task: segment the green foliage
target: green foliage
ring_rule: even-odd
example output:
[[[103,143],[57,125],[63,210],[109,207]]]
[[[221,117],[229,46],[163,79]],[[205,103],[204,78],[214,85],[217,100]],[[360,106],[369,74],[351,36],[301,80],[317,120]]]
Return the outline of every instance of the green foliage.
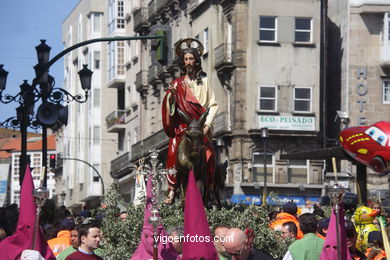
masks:
[[[104,258],[118,260],[125,259],[129,259],[138,246],[142,230],[144,209],[143,206],[136,207],[132,205],[128,205],[128,216],[125,222],[121,222],[118,216],[119,212],[119,206],[123,201],[118,191],[118,184],[113,184],[105,196],[103,202],[106,206],[104,210],[105,215],[102,225]],[[223,225],[230,227],[235,227],[243,229],[250,228],[254,230],[255,237],[254,242],[255,247],[275,257],[282,257],[287,250],[288,243],[281,239],[272,231],[268,227],[268,211],[265,207],[251,206],[238,206],[230,208],[214,209],[207,210],[206,212],[211,229],[216,226]],[[183,209],[180,204],[169,205],[160,204],[160,214],[166,229],[175,226],[179,226],[183,227],[184,223]]]

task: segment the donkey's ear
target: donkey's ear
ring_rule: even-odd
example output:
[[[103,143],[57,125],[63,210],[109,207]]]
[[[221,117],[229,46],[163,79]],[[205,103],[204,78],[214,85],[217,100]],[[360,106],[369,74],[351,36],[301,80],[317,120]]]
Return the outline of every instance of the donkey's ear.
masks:
[[[178,108],[177,109],[177,110],[179,114],[180,118],[182,118],[184,122],[184,123],[189,124],[191,124],[189,123],[193,120],[187,115],[188,114],[182,111]]]
[[[203,126],[209,113],[209,110],[211,109],[208,108],[205,113],[203,113],[199,119],[200,125],[201,125]]]
[[[225,160],[224,164],[223,165],[224,168],[226,169],[228,165],[228,160]]]

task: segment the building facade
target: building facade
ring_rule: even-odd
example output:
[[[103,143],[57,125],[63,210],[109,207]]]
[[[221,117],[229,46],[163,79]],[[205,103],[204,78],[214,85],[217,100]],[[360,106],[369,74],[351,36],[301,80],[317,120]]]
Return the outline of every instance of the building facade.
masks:
[[[3,146],[2,149],[7,150],[11,152],[11,159],[10,190],[10,197],[9,201],[11,204],[15,203],[20,205],[20,193],[21,189],[20,184],[20,165],[19,165],[21,153],[21,138],[16,138]],[[41,135],[36,137],[27,137],[27,155],[30,159],[30,163],[31,173],[35,189],[41,186],[42,170],[42,139]],[[49,192],[49,198],[51,199],[57,195],[56,190],[56,184],[54,176],[55,174],[50,170],[52,169],[47,169],[47,189]],[[49,162],[50,155],[56,153],[56,139],[54,135],[49,135],[47,141],[47,156],[46,160]]]
[[[281,153],[323,148],[321,105],[321,36],[321,1],[164,1],[152,0],[150,1],[132,1],[133,7],[129,24],[138,35],[153,35],[159,30],[164,30],[167,34],[167,41],[169,48],[166,62],[159,62],[156,57],[156,42],[142,42],[139,54],[141,64],[137,68],[131,64],[129,71],[136,70],[135,88],[141,97],[138,109],[139,127],[136,132],[126,128],[125,139],[134,134],[141,138],[137,142],[128,147],[128,151],[112,161],[112,173],[127,189],[133,180],[132,172],[139,159],[148,157],[150,148],[160,149],[160,161],[165,162],[168,139],[162,129],[161,116],[161,102],[170,81],[179,75],[179,70],[173,49],[174,43],[183,38],[191,37],[200,40],[206,49],[202,57],[202,66],[215,93],[219,104],[219,110],[214,122],[214,142],[218,162],[229,161],[225,198],[230,199],[233,194],[246,194],[259,195],[264,184],[264,153],[263,140],[260,135],[260,129],[265,127],[269,129],[269,135],[265,152],[268,190],[287,196],[296,196],[319,197],[323,189],[324,160],[282,160],[278,157]],[[131,161],[131,167],[123,161]],[[127,198],[133,198],[133,194],[128,194]]]
[[[62,178],[62,186],[66,194],[65,205],[75,211],[80,211],[83,205],[94,206],[99,205],[100,197],[103,193],[102,182],[108,187],[112,181],[110,177],[110,162],[117,152],[117,134],[107,131],[106,117],[117,108],[117,91],[113,86],[117,81],[121,82],[124,78],[123,66],[118,66],[118,61],[121,57],[117,53],[123,51],[123,47],[105,42],[98,42],[81,47],[64,56],[64,88],[71,93],[79,93],[81,89],[77,72],[81,69],[83,64],[88,64],[89,68],[93,71],[91,88],[87,102],[80,104],[76,102],[69,103],[69,124],[58,133],[59,147],[58,151],[63,159]],[[112,8],[120,8],[111,6],[110,11],[106,1],[94,1],[84,0],[79,2],[69,15],[65,19],[62,26],[64,48],[89,39],[106,37],[117,29],[121,32],[123,24],[120,19],[112,16]],[[102,180],[97,176],[96,171],[102,176]]]
[[[389,1],[371,0],[351,0],[347,1],[328,1],[328,14],[329,20],[328,29],[329,33],[328,46],[329,67],[328,78],[329,93],[334,93],[332,106],[346,113],[350,121],[349,126],[368,126],[379,121],[390,121],[390,116],[387,112],[390,107],[389,95],[390,87],[390,66],[390,42],[389,19],[390,5]],[[389,186],[387,176],[381,176],[368,169],[367,187],[369,197],[380,198],[390,197],[388,190]],[[356,175],[356,166],[345,160],[342,164],[342,170]]]
[[[72,122],[63,133],[64,154],[78,156],[99,166],[104,179],[111,177],[119,181],[121,193],[129,203],[134,197],[134,170],[142,159],[147,161],[151,149],[158,148],[160,161],[165,163],[168,139],[162,128],[161,115],[161,102],[170,82],[180,75],[173,44],[184,37],[196,38],[206,47],[202,59],[202,65],[219,103],[219,110],[214,121],[214,143],[218,164],[228,160],[226,187],[223,195],[227,201],[240,194],[259,196],[265,184],[269,190],[284,196],[317,199],[326,192],[326,186],[333,183],[325,178],[334,173],[329,160],[308,158],[282,159],[281,154],[315,151],[337,145],[340,122],[337,111],[348,113],[351,126],[368,125],[380,120],[390,120],[385,112],[389,103],[389,4],[380,0],[323,1],[319,0],[188,0],[115,0],[94,2],[82,0],[65,21],[63,26],[65,47],[88,38],[107,36],[155,35],[164,30],[168,47],[166,59],[159,59],[157,40],[117,42],[90,45],[68,55],[65,62],[65,86],[77,87],[75,73],[82,63],[100,64],[100,69],[94,69],[90,103],[86,106],[75,104],[70,117]],[[82,194],[92,174],[91,170],[72,162],[64,162],[64,176],[66,188]],[[356,167],[352,162],[345,160],[338,163],[338,174],[349,191],[355,192],[353,180],[356,176]],[[67,196],[67,205],[75,205],[81,201],[87,201],[99,194]],[[369,171],[369,184],[388,186],[387,178],[379,178]],[[97,19],[101,24],[100,34],[93,34]],[[268,135],[263,138],[261,129],[268,129]],[[100,143],[91,144],[91,139],[100,139]],[[75,140],[67,140],[65,136],[76,136]],[[85,172],[84,179],[80,178],[80,172]],[[98,92],[101,98],[97,101]]]

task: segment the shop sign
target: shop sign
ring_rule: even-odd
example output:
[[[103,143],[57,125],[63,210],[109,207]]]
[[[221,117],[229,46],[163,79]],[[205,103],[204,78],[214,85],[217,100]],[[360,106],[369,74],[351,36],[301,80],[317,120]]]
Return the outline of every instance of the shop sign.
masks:
[[[283,116],[263,115],[259,115],[259,128],[265,127],[272,130],[284,130],[305,131],[315,131],[315,117],[297,116]]]

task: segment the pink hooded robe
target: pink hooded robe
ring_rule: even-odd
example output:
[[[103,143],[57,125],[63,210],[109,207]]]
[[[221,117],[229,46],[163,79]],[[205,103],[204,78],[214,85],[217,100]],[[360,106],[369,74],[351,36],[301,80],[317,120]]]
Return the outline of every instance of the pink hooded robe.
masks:
[[[143,230],[141,236],[141,240],[139,245],[134,254],[132,255],[131,260],[144,260],[153,259],[153,244],[154,240],[153,233],[153,227],[148,221],[151,215],[152,203],[152,187],[151,176],[148,177],[146,192],[146,203],[145,208]],[[179,260],[180,258],[176,251],[169,242],[165,243],[158,241],[158,260]],[[168,235],[161,222],[157,228],[157,232],[159,236],[168,236]]]
[[[27,165],[26,170],[21,189],[20,204],[20,209],[16,231],[13,235],[6,238],[0,242],[0,259],[5,260],[11,260],[20,259],[23,250],[27,249],[31,249],[32,244],[33,232],[36,216],[36,204],[32,194],[34,186],[29,165]],[[40,227],[36,234],[37,234],[34,250],[39,251],[42,256],[46,259],[56,259],[44,238]]]
[[[219,258],[215,247],[213,243],[213,238],[210,231],[200,191],[199,190],[196,185],[194,174],[192,169],[189,174],[187,190],[185,201],[184,220],[184,237],[188,238],[183,243],[183,253],[182,260],[198,260],[202,258],[205,260],[219,260]],[[196,237],[198,240],[196,243]]]
[[[345,224],[344,215],[344,207],[341,203],[339,213],[339,223],[337,223],[336,215],[333,207],[332,212],[324,245],[321,253],[320,260],[338,260],[337,243],[337,236],[336,225],[340,226],[339,227],[341,249],[340,247],[341,257],[342,260],[352,260],[349,251],[347,247],[346,238]]]

